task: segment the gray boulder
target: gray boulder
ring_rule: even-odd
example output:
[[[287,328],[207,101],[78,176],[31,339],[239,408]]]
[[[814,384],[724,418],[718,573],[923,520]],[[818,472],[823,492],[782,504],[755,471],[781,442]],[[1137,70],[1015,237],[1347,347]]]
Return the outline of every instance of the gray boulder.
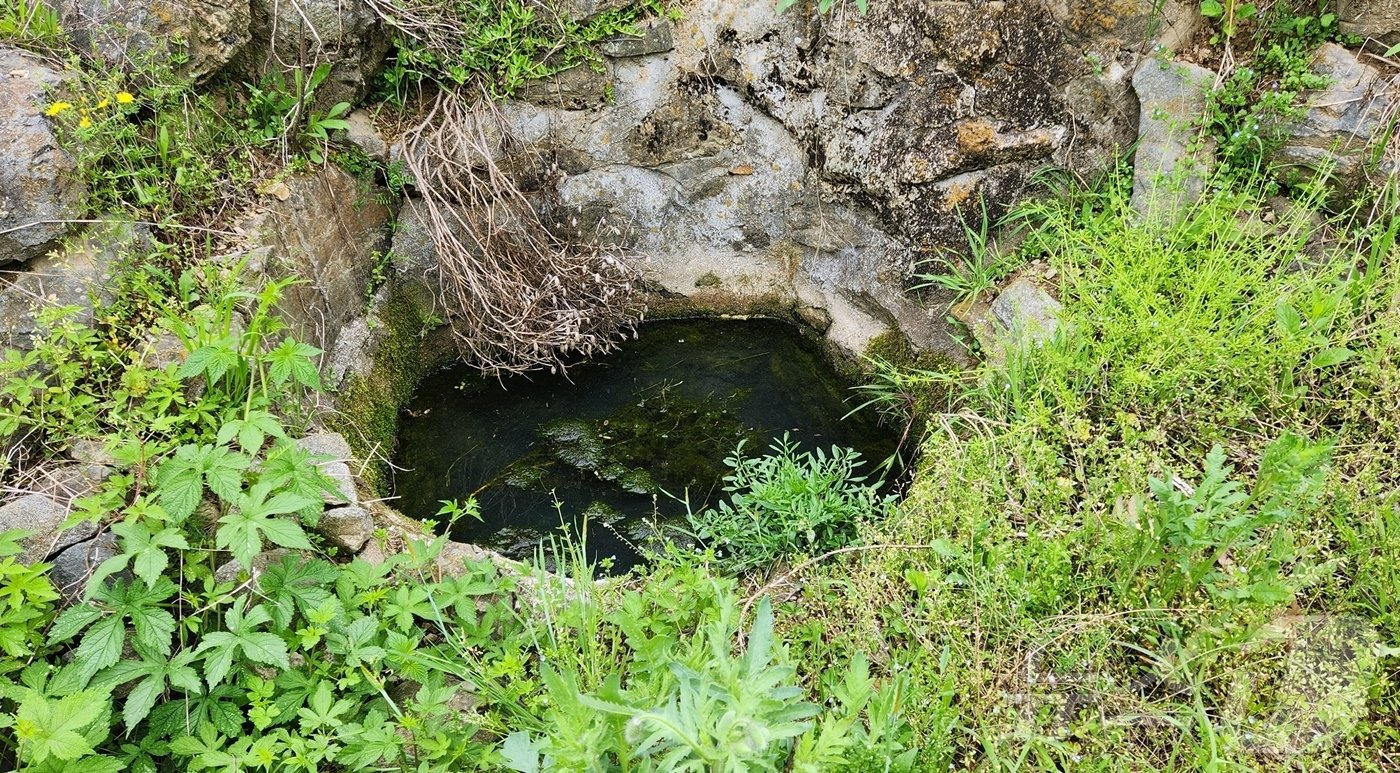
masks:
[[[103,562],[119,554],[120,548],[116,534],[105,532],[95,538],[69,546],[53,558],[49,576],[56,589],[63,595],[65,604],[76,604],[84,595],[88,579]],[[131,579],[130,571],[118,573],[126,579]]]
[[[94,319],[94,300],[100,304],[111,298],[109,279],[114,261],[127,250],[136,249],[144,237],[143,232],[125,223],[96,225],[73,240],[65,249],[52,251],[30,261],[19,270],[0,270],[0,347],[31,348],[34,337],[41,329],[39,318],[43,309],[66,306],[78,307],[74,319],[86,325]]]
[[[344,117],[350,127],[344,131],[344,141],[358,148],[370,158],[384,164],[389,163],[389,145],[374,125],[374,116],[367,110],[356,110]]]
[[[247,217],[238,228],[247,235],[249,268],[270,278],[294,277],[302,281],[285,289],[277,310],[296,338],[329,351],[345,325],[364,314],[367,304],[367,292],[376,257],[384,246],[384,232],[391,212],[379,202],[374,190],[332,164],[310,174],[290,179],[277,195],[267,200],[263,208]]]
[[[1389,89],[1379,71],[1358,59],[1353,52],[1330,42],[1319,49],[1313,69],[1328,79],[1330,86],[1308,93],[1305,117],[1290,128],[1286,139],[1271,158],[1279,180],[1291,186],[1311,182],[1323,174],[1331,191],[1332,204],[1343,204],[1365,184],[1371,171],[1396,171],[1368,169],[1370,145],[1385,133],[1386,117],[1398,97]]]
[[[347,506],[327,510],[321,516],[314,530],[335,545],[351,553],[358,552],[374,533],[375,525],[373,518],[367,510],[358,506]]]
[[[250,40],[250,8],[247,0],[184,0],[174,3],[157,0],[57,0],[63,27],[78,46],[111,65],[131,66],[150,59],[168,60],[172,54],[183,54],[186,61],[177,68],[182,75],[198,81],[217,72]]]
[[[1387,45],[1391,45],[1400,42],[1400,4],[1392,0],[1339,0],[1337,5],[1340,29],[1344,32],[1365,38],[1378,40]]]
[[[113,467],[97,464],[76,462],[39,469],[30,479],[28,487],[32,492],[45,496],[53,500],[62,507],[70,507],[74,501],[96,493],[103,482],[113,474]]]
[[[238,68],[254,79],[281,72],[289,84],[293,81],[286,68],[299,68],[309,75],[319,63],[330,64],[329,76],[315,89],[314,109],[324,110],[339,102],[358,103],[367,95],[389,49],[389,38],[377,14],[365,0],[252,0],[252,41],[238,63]]]
[[[860,354],[873,338],[896,326],[920,350],[964,357],[945,320],[952,297],[934,292],[926,308],[910,299],[903,286],[919,258],[966,248],[963,222],[982,213],[995,220],[1028,191],[1033,172],[1050,164],[1092,177],[1133,141],[1140,107],[1129,83],[1141,51],[1190,39],[1200,18],[1190,1],[931,3],[872,3],[868,13],[834,17],[778,12],[773,4],[700,1],[675,26],[650,21],[643,37],[609,42],[608,76],[579,69],[576,83],[547,82],[524,90],[501,110],[509,135],[545,159],[534,180],[555,171],[564,210],[550,211],[560,236],[623,243],[634,254],[646,256],[653,286],[705,308],[743,314],[757,308],[814,318],[836,348]],[[587,15],[598,5],[586,2],[570,12]],[[512,162],[524,164],[529,155],[512,149]]]
[[[270,566],[280,563],[287,556],[296,555],[293,551],[282,548],[276,548],[260,552],[255,555],[251,562],[252,566],[247,571],[252,578],[256,578]],[[217,567],[215,571],[215,580],[220,583],[235,582],[245,570],[236,561],[230,560]]]
[[[1141,64],[1133,75],[1132,84],[1140,105],[1138,144],[1134,158],[1133,208],[1146,223],[1170,223],[1180,218],[1204,193],[1206,181],[1213,167],[1213,150],[1200,131],[1208,94],[1216,75],[1208,69],[1192,64],[1150,58]]]
[[[66,530],[62,528],[69,514],[68,509],[49,497],[30,493],[0,507],[0,531],[23,529],[31,534],[21,542],[24,550],[18,557],[19,563],[28,564],[43,561],[52,553],[92,537],[97,531],[96,525],[90,522],[80,523]]]
[[[665,18],[654,18],[640,22],[636,25],[640,36],[621,36],[601,43],[599,49],[605,55],[617,58],[642,56],[670,51],[674,48],[671,22]]]
[[[991,314],[1002,329],[1037,344],[1046,342],[1053,337],[1058,327],[1061,304],[1035,281],[1026,277],[1019,277],[1008,284],[990,305]]]
[[[76,174],[76,164],[70,155],[61,148],[44,113],[49,98],[47,91],[62,82],[61,74],[43,64],[36,58],[16,50],[0,47],[0,266],[17,261],[27,261],[42,255],[54,246],[70,229],[69,221],[82,217],[84,186]]]
[[[564,18],[576,21],[584,21],[605,12],[625,8],[628,4],[628,0],[560,0],[552,5]]]
[[[348,463],[354,460],[353,452],[341,434],[328,432],[309,435],[297,440],[296,444],[305,451],[329,458],[319,463],[321,470],[336,483],[341,496],[338,500],[329,494],[323,495],[326,503],[357,505],[359,501],[354,478]]]
[[[580,110],[602,106],[607,99],[608,74],[598,72],[587,66],[579,65],[547,77],[526,82],[517,92],[517,98],[538,104],[570,110]]]

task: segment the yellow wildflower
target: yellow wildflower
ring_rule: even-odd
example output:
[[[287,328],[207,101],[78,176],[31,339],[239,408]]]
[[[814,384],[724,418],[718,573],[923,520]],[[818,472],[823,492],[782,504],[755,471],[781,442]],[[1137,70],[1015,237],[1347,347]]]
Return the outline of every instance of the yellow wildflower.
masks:
[[[115,98],[119,104],[128,104],[133,102],[135,98],[130,92],[122,91],[117,93]]]
[[[96,108],[99,109],[107,108],[110,104],[110,100],[105,98],[98,103],[97,102]]]
[[[51,117],[56,116],[69,109],[72,107],[71,103],[59,101],[51,104],[45,112],[45,115]]]
[[[81,117],[78,126],[81,128],[86,128],[91,126],[91,122],[90,118],[86,115]]]

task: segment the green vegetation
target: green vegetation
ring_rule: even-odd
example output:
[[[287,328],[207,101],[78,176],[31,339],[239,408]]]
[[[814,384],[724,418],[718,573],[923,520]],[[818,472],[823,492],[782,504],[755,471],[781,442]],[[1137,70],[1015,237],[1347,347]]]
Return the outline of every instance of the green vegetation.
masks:
[[[43,53],[60,47],[65,39],[57,12],[39,0],[10,0],[0,10],[0,39]]]
[[[1020,257],[1047,260],[1060,275],[1063,310],[1057,338],[1038,346],[1013,347],[1002,364],[985,364],[968,375],[910,374],[905,389],[957,387],[952,411],[935,416],[910,493],[889,519],[869,523],[858,538],[869,547],[802,573],[794,600],[779,607],[778,622],[802,663],[843,662],[859,653],[877,656],[883,673],[906,675],[920,769],[1274,769],[1280,757],[1307,769],[1364,770],[1394,757],[1400,731],[1395,725],[1394,643],[1400,640],[1392,563],[1400,551],[1395,535],[1396,373],[1400,221],[1335,218],[1327,227],[1346,238],[1324,254],[1309,246],[1316,232],[1303,222],[1273,223],[1261,189],[1219,190],[1168,233],[1136,224],[1128,202],[1128,180],[1120,175],[1101,188],[1058,201],[1027,205],[1018,216],[1032,226]],[[1341,714],[1299,712],[1324,694],[1352,707]],[[1310,627],[1327,626],[1340,640],[1308,646]]]
[[[430,83],[449,89],[468,86],[491,98],[508,97],[528,81],[547,77],[579,65],[601,66],[596,44],[609,39],[637,33],[634,23],[648,15],[667,13],[662,0],[644,0],[601,12],[582,22],[557,13],[546,6],[521,0],[477,0],[447,3],[440,0],[376,0],[397,32],[391,61],[381,75],[381,90],[385,96],[401,103]]]
[[[882,516],[892,501],[877,494],[878,485],[868,483],[856,473],[863,463],[858,452],[837,446],[827,451],[799,452],[798,445],[785,437],[771,446],[771,454],[746,458],[742,441],[726,462],[731,471],[722,490],[729,496],[714,509],[689,514],[690,525],[698,537],[716,550],[720,566],[734,573],[769,567],[792,556],[815,555],[852,544],[862,524]]]
[[[1231,0],[1223,6],[1215,0],[1202,2],[1203,11],[1216,10],[1206,15],[1217,20],[1226,38],[1236,38],[1241,21],[1254,20],[1248,35],[1240,34],[1240,40],[1249,44],[1237,55],[1220,86],[1210,93],[1205,128],[1216,140],[1221,164],[1250,176],[1260,173],[1265,160],[1285,137],[1289,124],[1303,117],[1301,103],[1303,91],[1328,86],[1327,79],[1312,72],[1313,54],[1321,42],[1340,38],[1336,14],[1326,10],[1327,2],[1306,10],[1303,3],[1277,2],[1260,17],[1254,4],[1239,4]]]
[[[634,576],[597,581],[579,546],[557,546],[529,566],[461,559],[442,539],[376,537],[377,564],[323,542],[315,526],[343,493],[296,442],[322,389],[314,348],[287,335],[275,312],[287,281],[249,288],[241,267],[214,260],[210,234],[263,184],[331,158],[402,191],[401,173],[332,147],[348,104],[312,108],[325,71],[199,90],[152,64],[122,73],[86,65],[45,107],[88,184],[90,212],[152,222],[154,239],[124,255],[95,321],[80,323],[76,308],[46,309],[33,347],[0,358],[0,447],[18,468],[59,459],[80,441],[96,441],[114,472],[75,504],[72,519],[109,530],[116,545],[70,604],[43,563],[20,562],[22,532],[0,533],[0,767],[29,771],[596,770],[600,771],[1267,770],[1387,770],[1400,761],[1400,301],[1400,223],[1391,189],[1365,214],[1278,218],[1258,166],[1303,89],[1321,85],[1305,66],[1314,45],[1336,35],[1334,16],[1220,1],[1203,4],[1228,43],[1260,42],[1213,97],[1209,124],[1227,169],[1179,225],[1144,227],[1131,212],[1127,176],[1023,206],[1013,215],[1027,239],[1006,258],[988,258],[990,222],[966,226],[974,258],[925,279],[972,298],[1022,263],[1041,259],[1053,267],[1063,308],[1055,338],[965,371],[924,372],[890,339],[862,400],[891,418],[921,451],[902,502],[889,501],[861,476],[856,454],[776,445],[769,456],[730,458],[729,501],[690,518],[699,549],[668,548]],[[555,28],[528,4],[396,2],[400,10],[447,14],[463,37],[447,48],[404,31],[383,86],[399,98],[428,83],[498,95],[591,57],[589,45],[662,8],[645,4]],[[426,364],[414,354],[428,307],[393,291],[383,309],[390,342],[378,369],[340,395],[361,451],[393,443],[395,416]],[[48,51],[62,45],[56,17],[43,5],[17,0],[0,11],[0,36]],[[1315,194],[1294,191],[1304,212],[1321,209]],[[443,516],[471,515],[471,501],[445,505]]]
[[[958,303],[975,301],[980,295],[993,287],[1018,267],[1015,255],[1002,252],[990,238],[991,225],[986,205],[982,201],[979,224],[975,229],[967,217],[962,217],[962,227],[967,243],[967,255],[949,255],[931,260],[945,267],[946,271],[935,273],[915,273],[913,278],[920,281],[913,289],[935,286],[955,294]],[[920,267],[930,261],[921,261]]]

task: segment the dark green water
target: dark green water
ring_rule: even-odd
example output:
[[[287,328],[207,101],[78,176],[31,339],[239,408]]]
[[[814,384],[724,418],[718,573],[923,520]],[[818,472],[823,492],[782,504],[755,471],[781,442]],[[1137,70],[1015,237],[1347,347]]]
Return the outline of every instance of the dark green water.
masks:
[[[765,452],[771,441],[787,433],[806,449],[844,445],[860,451],[871,469],[893,451],[897,435],[865,412],[842,419],[856,403],[849,388],[825,362],[817,345],[792,326],[774,321],[675,320],[647,323],[618,353],[570,368],[567,376],[536,375],[497,382],[464,367],[441,371],[425,380],[403,416],[396,481],[400,509],[414,518],[432,518],[443,500],[477,496],[483,520],[462,519],[453,529],[452,538],[487,546],[513,557],[528,558],[550,532],[567,527],[577,536],[585,527],[588,558],[615,557],[614,571],[629,568],[641,560],[638,550],[657,538],[659,525],[685,523],[685,505],[671,497],[687,497],[696,513],[718,500],[727,457],[743,439],[747,453]]]

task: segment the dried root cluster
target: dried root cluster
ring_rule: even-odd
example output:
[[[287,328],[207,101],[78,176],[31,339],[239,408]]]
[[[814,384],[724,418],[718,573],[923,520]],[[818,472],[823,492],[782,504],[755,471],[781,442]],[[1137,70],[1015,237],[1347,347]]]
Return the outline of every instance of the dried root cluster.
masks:
[[[580,238],[546,226],[549,191],[522,192],[517,177],[502,167],[507,157],[513,170],[541,167],[528,149],[512,146],[498,110],[476,83],[427,95],[422,119],[403,133],[403,158],[420,197],[424,223],[436,252],[443,306],[464,358],[486,371],[500,374],[562,368],[570,358],[608,352],[629,334],[641,314],[639,275],[620,248],[602,238]],[[446,16],[430,2],[410,6],[394,0],[370,0],[386,21],[430,48],[451,51],[461,33],[443,21]]]

